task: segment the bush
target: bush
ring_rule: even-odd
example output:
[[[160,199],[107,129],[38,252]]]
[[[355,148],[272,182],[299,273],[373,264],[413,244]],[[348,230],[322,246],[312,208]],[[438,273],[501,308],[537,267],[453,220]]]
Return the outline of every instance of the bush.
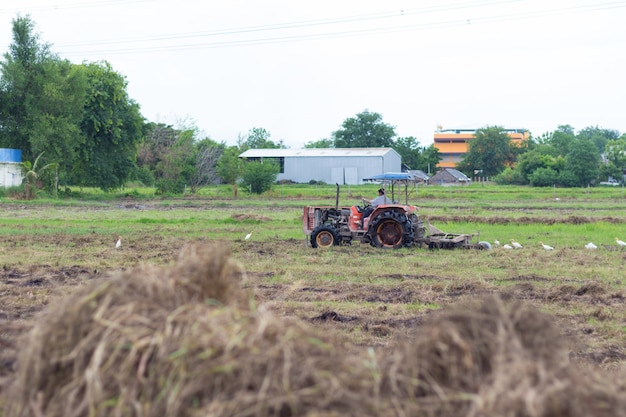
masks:
[[[243,171],[243,175],[240,184],[251,192],[257,194],[261,194],[271,189],[272,184],[276,183],[276,178],[279,172],[279,168],[278,164],[265,161],[265,162],[252,161],[244,164]]]
[[[529,178],[531,186],[544,187],[553,186],[559,182],[559,173],[553,169],[549,168],[545,168],[541,167],[543,168],[538,168],[530,174]]]
[[[521,171],[517,170],[508,167],[499,174],[495,176],[493,180],[498,184],[503,185],[523,185],[527,184],[527,180],[524,177]]]

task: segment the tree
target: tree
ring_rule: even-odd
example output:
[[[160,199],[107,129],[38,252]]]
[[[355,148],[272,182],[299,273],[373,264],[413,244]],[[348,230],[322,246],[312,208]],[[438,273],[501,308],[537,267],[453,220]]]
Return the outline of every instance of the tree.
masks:
[[[438,149],[432,144],[427,147],[420,147],[416,138],[412,137],[406,137],[404,138],[399,138],[395,140],[393,147],[400,155],[404,166],[414,170],[421,170],[425,172],[431,172],[439,162],[441,159],[441,155]]]
[[[356,115],[356,117],[346,119],[342,124],[342,128],[332,133],[335,148],[375,147],[393,147],[393,138],[396,136],[394,127],[383,122],[381,114],[365,111]]]
[[[598,125],[594,127],[587,127],[579,131],[577,135],[578,138],[584,138],[589,140],[593,142],[597,148],[600,154],[604,153],[606,145],[609,141],[619,139],[619,132],[615,130],[599,128]]]
[[[320,139],[316,141],[307,142],[304,146],[304,148],[333,148],[334,146],[334,140],[332,139]]]
[[[74,66],[67,60],[61,60],[51,52],[49,45],[40,43],[39,35],[34,32],[35,25],[28,16],[13,20],[13,42],[4,56],[5,60],[1,64],[0,93],[0,146],[21,149],[25,160],[32,160],[34,156],[45,152],[48,159],[54,161],[72,161],[75,156],[75,151],[81,137],[78,125],[82,117],[84,101],[85,81],[80,72],[75,71]]]
[[[427,147],[422,148],[420,163],[418,164],[417,169],[421,169],[421,170],[430,174],[442,159],[439,149],[434,146],[434,144],[432,144]]]
[[[29,161],[24,161],[21,165],[22,171],[24,175],[24,188],[25,198],[29,200],[34,198],[35,191],[38,187],[38,180],[42,173],[50,169],[56,168],[59,165],[55,163],[48,164],[40,168],[38,167],[39,161],[43,153],[38,155],[33,163]]]
[[[623,173],[626,168],[626,135],[622,135],[619,139],[609,140],[605,147],[605,156],[607,163],[602,165],[600,169],[601,176],[606,179],[610,177],[620,180],[623,180]]]
[[[78,147],[79,156],[72,168],[75,181],[85,185],[95,186],[107,191],[122,186],[136,166],[138,145],[142,137],[143,118],[140,113],[138,104],[129,98],[126,90],[127,84],[126,78],[113,70],[108,62],[83,64],[79,67],[84,73],[87,80],[87,88],[83,119],[79,127],[85,140]]]
[[[254,127],[256,128],[251,128],[244,143],[247,149],[276,149],[285,147],[281,143],[277,144],[270,140],[270,133],[266,129],[262,128],[258,128]]]
[[[223,152],[225,147],[225,144],[220,144],[208,138],[206,138],[194,144],[197,149],[195,161],[195,168],[190,176],[189,181],[191,192],[195,193],[200,187],[215,183],[219,181],[219,176],[217,172],[217,163]]]
[[[575,139],[574,128],[569,125],[559,125],[557,130],[551,133],[548,138],[547,143],[554,147],[556,151],[557,155],[561,155],[564,156],[568,154],[570,145]]]
[[[222,181],[228,184],[235,184],[241,175],[242,169],[242,162],[239,156],[242,152],[240,148],[236,146],[232,146],[225,149],[217,164],[217,174],[221,177]]]
[[[469,172],[476,170],[481,170],[481,176],[494,176],[501,172],[508,166],[512,165],[514,161],[514,154],[511,144],[511,139],[502,127],[496,126],[487,127],[477,130],[474,138],[469,141],[469,149],[463,160],[456,167],[462,171]]]
[[[410,169],[419,169],[418,166],[420,164],[421,154],[421,148],[419,145],[419,143],[415,137],[410,136],[408,137],[401,137],[396,139],[393,145],[393,148],[401,157],[402,164]]]
[[[276,182],[276,179],[279,172],[279,165],[273,162],[263,161],[252,161],[244,163],[241,184],[244,187],[250,189],[251,193],[260,194],[271,189],[272,184]]]
[[[553,186],[559,182],[559,173],[553,169],[544,167],[540,167],[535,170],[529,175],[529,181],[531,185],[539,187]]]
[[[600,158],[598,150],[596,146],[591,140],[583,138],[577,138],[570,144],[568,153],[566,157],[566,168],[569,173],[573,174],[577,181],[576,185],[581,186],[586,186],[591,183],[598,177],[599,171],[598,169]]]
[[[193,144],[194,140],[192,132],[188,130],[186,131],[181,131],[176,141],[168,151],[162,155],[162,159],[157,164],[155,168],[156,172],[156,184],[158,193],[170,193],[179,194],[184,192],[190,177],[194,170],[194,165],[196,157],[196,151]]]

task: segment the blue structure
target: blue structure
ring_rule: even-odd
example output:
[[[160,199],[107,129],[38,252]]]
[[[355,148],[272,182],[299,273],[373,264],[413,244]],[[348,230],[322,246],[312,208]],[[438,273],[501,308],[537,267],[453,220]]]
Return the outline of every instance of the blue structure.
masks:
[[[0,186],[6,187],[17,186],[21,184],[23,179],[22,172],[22,150],[16,149],[0,148]]]
[[[18,149],[0,148],[0,163],[22,163],[22,151]]]

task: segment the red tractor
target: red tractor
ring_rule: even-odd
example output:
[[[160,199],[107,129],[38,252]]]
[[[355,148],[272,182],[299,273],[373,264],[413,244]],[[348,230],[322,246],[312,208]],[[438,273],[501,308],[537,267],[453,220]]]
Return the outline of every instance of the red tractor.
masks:
[[[374,209],[368,217],[363,218],[363,212],[367,205],[356,205],[349,207],[339,207],[339,185],[337,185],[336,201],[334,207],[325,206],[317,207],[310,206],[304,207],[303,218],[303,232],[310,237],[310,243],[313,248],[324,247],[329,247],[341,244],[350,244],[355,240],[380,248],[395,249],[406,247],[427,245],[430,249],[439,248],[454,248],[461,247],[466,248],[491,249],[490,244],[486,242],[470,243],[473,235],[445,233],[428,224],[428,237],[426,228],[422,220],[417,216],[417,207],[412,205],[392,204],[380,205]]]

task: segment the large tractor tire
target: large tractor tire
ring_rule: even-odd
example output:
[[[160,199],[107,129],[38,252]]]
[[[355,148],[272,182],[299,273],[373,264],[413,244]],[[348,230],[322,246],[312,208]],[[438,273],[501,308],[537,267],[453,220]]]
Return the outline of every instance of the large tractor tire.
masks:
[[[420,239],[425,237],[426,233],[426,229],[422,220],[417,215],[413,213],[414,214],[411,214],[409,218],[412,224],[412,226],[414,234],[414,239]]]
[[[334,246],[339,244],[340,240],[339,236],[337,232],[333,227],[327,225],[323,225],[318,227],[313,230],[310,238],[311,246],[314,248],[324,248]]]
[[[394,249],[411,246],[414,242],[414,232],[411,221],[407,218],[406,214],[394,211],[390,211],[382,213],[375,218],[369,228],[370,242],[371,245],[379,248]]]

